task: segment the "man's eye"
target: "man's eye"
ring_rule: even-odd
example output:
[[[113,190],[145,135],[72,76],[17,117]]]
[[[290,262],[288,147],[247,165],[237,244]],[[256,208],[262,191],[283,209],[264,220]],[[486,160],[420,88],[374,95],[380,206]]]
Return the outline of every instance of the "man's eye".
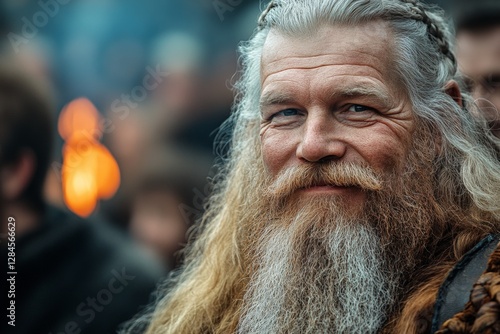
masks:
[[[372,109],[370,108],[365,106],[359,105],[353,105],[349,107],[348,111],[357,112],[362,112],[367,111]]]
[[[487,87],[495,89],[500,87],[500,74],[489,74],[484,80]]]
[[[288,108],[279,111],[271,115],[267,120],[269,122],[275,126],[290,126],[299,124],[304,121],[305,117],[305,113],[299,109],[292,108]]]
[[[275,116],[295,116],[299,114],[299,111],[296,109],[285,109],[275,114]]]

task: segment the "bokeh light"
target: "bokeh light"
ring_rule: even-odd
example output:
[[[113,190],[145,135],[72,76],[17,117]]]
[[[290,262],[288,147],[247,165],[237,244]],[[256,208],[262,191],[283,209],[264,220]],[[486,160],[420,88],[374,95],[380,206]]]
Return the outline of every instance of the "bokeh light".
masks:
[[[99,142],[102,133],[99,127],[100,121],[99,113],[91,101],[85,98],[79,98],[70,102],[61,112],[58,124],[59,133],[65,141],[63,148],[62,182],[64,201],[68,208],[76,214],[83,217],[89,216],[95,209],[99,200],[111,198],[116,192],[120,184],[120,172],[117,162],[108,149]]]

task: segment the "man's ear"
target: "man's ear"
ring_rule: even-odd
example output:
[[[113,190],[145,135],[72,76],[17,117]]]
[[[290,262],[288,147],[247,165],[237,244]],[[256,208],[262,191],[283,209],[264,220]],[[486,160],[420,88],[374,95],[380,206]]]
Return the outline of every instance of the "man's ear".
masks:
[[[33,177],[35,171],[36,159],[33,152],[29,150],[26,150],[21,153],[17,161],[3,167],[0,171],[0,176],[2,196],[6,200],[15,200],[19,199]]]
[[[445,89],[446,94],[448,94],[459,106],[463,108],[463,102],[461,92],[458,84],[455,80],[451,80],[446,83],[444,90]]]

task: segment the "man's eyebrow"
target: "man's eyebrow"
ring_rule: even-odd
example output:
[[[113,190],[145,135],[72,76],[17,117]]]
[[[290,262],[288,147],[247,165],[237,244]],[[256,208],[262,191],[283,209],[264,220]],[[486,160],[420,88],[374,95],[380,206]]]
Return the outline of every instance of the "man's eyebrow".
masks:
[[[370,97],[375,98],[379,100],[386,105],[389,105],[391,100],[387,94],[379,89],[367,86],[356,86],[354,87],[350,87],[342,89],[333,93],[332,97],[352,98],[359,97]]]
[[[341,88],[332,93],[331,97],[333,98],[337,97],[344,98],[367,97],[375,98],[383,103],[383,104],[388,105],[390,104],[390,100],[389,96],[380,90],[369,86],[355,86],[351,87]],[[260,104],[260,108],[274,105],[291,104],[296,103],[295,99],[293,95],[287,92],[277,91],[269,91],[261,96],[259,103]]]
[[[281,92],[271,91],[262,95],[259,103],[261,108],[265,106],[277,105],[282,104],[289,104],[294,102],[295,100],[292,94],[290,94],[285,92]]]

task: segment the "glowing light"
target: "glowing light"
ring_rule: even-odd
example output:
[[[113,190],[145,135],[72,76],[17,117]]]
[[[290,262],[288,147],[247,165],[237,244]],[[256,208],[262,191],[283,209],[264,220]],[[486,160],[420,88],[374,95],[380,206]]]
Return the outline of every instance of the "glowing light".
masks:
[[[97,196],[97,189],[93,175],[84,170],[77,170],[66,177],[64,184],[64,200],[68,207],[75,213],[81,216],[86,217],[90,215],[95,209],[97,202],[96,200]]]
[[[68,104],[63,110],[59,119],[58,128],[60,134],[66,141],[63,151],[62,181],[64,200],[69,209],[80,216],[87,217],[94,211],[100,199],[108,199],[116,193],[120,183],[120,173],[117,162],[109,151],[98,141],[100,134],[98,125],[100,121],[98,111],[88,99],[80,98]]]
[[[93,138],[99,129],[99,114],[92,102],[85,98],[78,98],[69,103],[61,112],[58,123],[58,131],[62,138],[67,141],[73,136],[78,138],[87,136]]]

